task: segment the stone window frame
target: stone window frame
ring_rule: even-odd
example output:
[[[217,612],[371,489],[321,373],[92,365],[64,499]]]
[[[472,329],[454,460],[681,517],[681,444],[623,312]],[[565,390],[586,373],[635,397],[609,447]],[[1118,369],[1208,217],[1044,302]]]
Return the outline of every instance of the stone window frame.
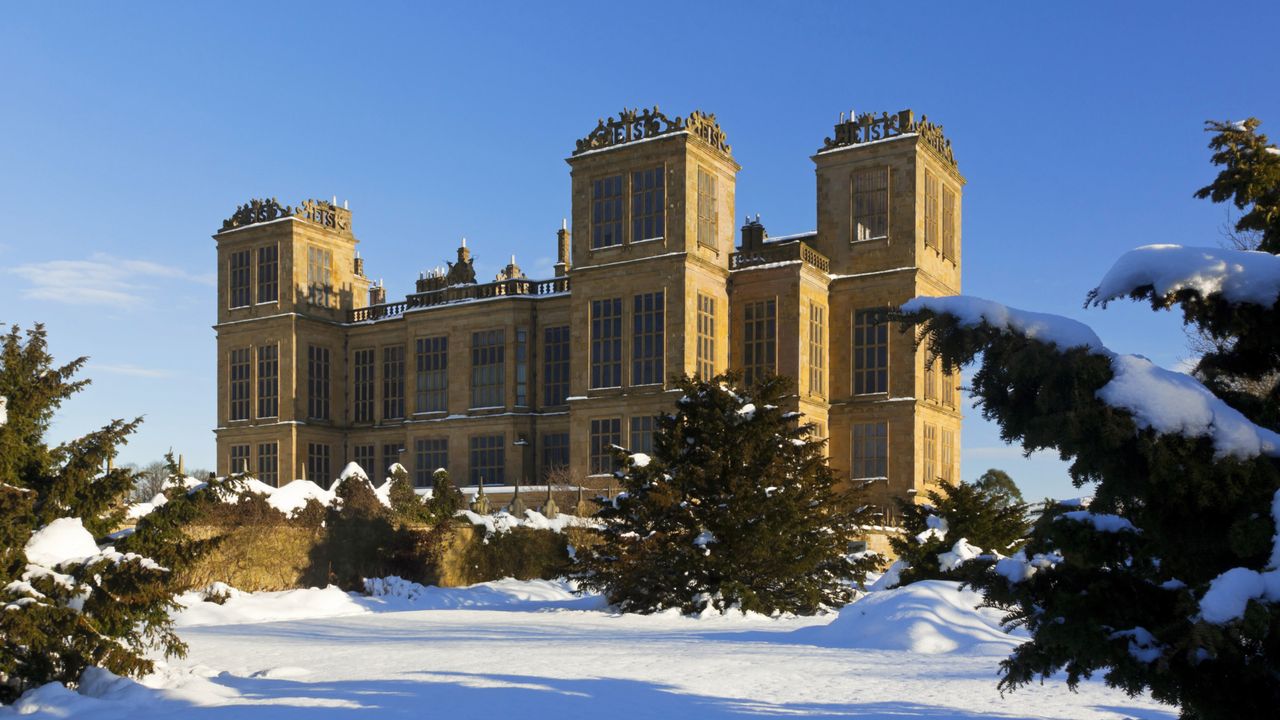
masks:
[[[310,442],[308,446],[306,467],[308,474],[307,479],[325,489],[333,481],[332,470],[332,459],[331,446],[327,443],[320,443]]]
[[[621,246],[625,241],[623,234],[625,223],[625,201],[627,194],[624,189],[626,173],[619,172],[598,177],[591,180],[590,192],[591,196],[591,210],[590,225],[591,229],[590,250],[598,250]]]
[[[826,367],[826,337],[827,333],[826,306],[816,302],[809,302],[809,335],[808,339],[809,393],[814,396],[821,398],[825,398],[827,394],[825,373]]]
[[[942,225],[941,230],[941,246],[940,250],[942,257],[954,263],[957,259],[957,236],[956,213],[958,206],[958,195],[947,182],[942,182],[940,220]]]
[[[589,431],[589,476],[611,476],[616,469],[616,459],[613,453],[613,445],[621,445],[622,435],[622,417],[612,417],[594,418],[590,420]]]
[[[279,345],[275,343],[257,346],[257,412],[256,417],[260,419],[273,419],[279,417],[280,391],[280,380]]]
[[[569,325],[545,327],[543,335],[543,392],[542,403],[544,407],[556,407],[565,405],[570,392],[571,352],[571,334]]]
[[[665,166],[661,165],[630,172],[630,220],[631,234],[628,242],[637,243],[665,239],[666,207]]]
[[[406,365],[404,344],[382,346],[382,417],[383,421],[402,420],[406,417]]]
[[[228,308],[233,309],[246,308],[252,304],[252,249],[243,249],[230,252],[228,259]]]
[[[645,293],[634,296],[632,318],[632,370],[631,385],[662,385],[665,381],[665,288],[655,292]]]
[[[474,435],[469,437],[469,485],[478,485],[482,476],[486,485],[505,485],[505,433]]]
[[[308,245],[308,302],[313,305],[324,307],[331,307],[333,294],[333,250],[315,245]]]
[[[529,392],[529,333],[528,328],[522,326],[515,328],[514,349],[514,407],[530,407]]]
[[[373,443],[361,443],[352,446],[352,460],[367,474],[371,477],[375,475],[374,471],[376,467],[377,459],[377,445]]]
[[[352,360],[352,417],[354,423],[373,423],[375,419],[376,397],[376,349],[372,347],[354,349]]]
[[[321,345],[308,344],[307,349],[307,370],[308,396],[307,419],[326,421],[331,420],[331,356],[329,348]]]
[[[250,472],[251,449],[251,445],[246,443],[230,445],[229,450],[229,474],[244,473]]]
[[[851,242],[863,242],[890,239],[892,207],[892,170],[888,164],[854,170],[850,176]],[[865,233],[860,218],[865,217],[876,219],[874,223],[868,223]],[[869,207],[880,203],[883,203],[883,208]]]
[[[544,474],[551,472],[558,469],[568,468],[571,462],[570,447],[570,434],[567,430],[557,432],[543,432],[542,437],[542,466]]]
[[[448,335],[427,336],[415,338],[415,413],[446,412],[448,400],[448,353],[449,339]]]
[[[622,297],[596,299],[591,301],[589,322],[590,334],[590,367],[589,388],[593,390],[623,387],[623,314]]]
[[[275,244],[260,246],[257,250],[257,304],[266,304],[277,303],[279,299],[279,247]]]
[[[715,376],[715,348],[716,298],[712,295],[696,292],[697,311],[697,340],[695,362],[695,373],[704,380],[709,380]]]
[[[718,178],[714,172],[698,164],[697,168],[696,237],[698,246],[706,248],[719,252],[718,235]]]
[[[940,225],[941,179],[931,171],[926,169],[924,173],[924,195],[923,210],[924,246],[941,253],[941,238],[939,232]]]
[[[889,421],[879,420],[870,422],[854,423],[850,429],[850,479],[866,481],[879,480],[888,480],[889,454],[888,431]]]
[[[258,443],[257,464],[257,479],[266,484],[277,487],[279,486],[279,445],[277,441]]]
[[[435,436],[414,438],[414,486],[418,488],[432,488],[434,474],[437,469],[444,469],[448,472],[449,457],[448,436]]]
[[[777,373],[778,347],[777,335],[778,323],[778,302],[776,297],[746,302],[743,308],[743,385],[749,386],[766,377]]]
[[[923,483],[927,485],[937,483],[939,477],[938,458],[938,428],[936,424],[925,422],[922,429],[922,475]]]
[[[471,357],[471,376],[470,409],[502,408],[506,406],[505,385],[505,349],[506,337],[505,328],[488,329],[472,332]]]
[[[890,358],[888,309],[881,307],[869,307],[855,310],[853,314],[853,323],[851,339],[853,359],[851,366],[853,375],[852,392],[854,396],[867,395],[883,395],[889,393],[889,372]],[[875,362],[869,364],[865,361],[877,350],[882,351],[882,356],[876,352]],[[872,342],[867,342],[867,335],[873,331],[876,335]]]
[[[653,439],[658,427],[658,417],[650,415],[638,415],[629,417],[629,441],[628,448],[631,453],[653,454]]]
[[[955,431],[948,428],[942,428],[940,442],[941,453],[939,462],[940,466],[939,476],[942,482],[949,485],[953,483],[955,478]]]
[[[232,422],[248,421],[251,417],[252,401],[252,347],[231,348],[228,355],[228,420]]]

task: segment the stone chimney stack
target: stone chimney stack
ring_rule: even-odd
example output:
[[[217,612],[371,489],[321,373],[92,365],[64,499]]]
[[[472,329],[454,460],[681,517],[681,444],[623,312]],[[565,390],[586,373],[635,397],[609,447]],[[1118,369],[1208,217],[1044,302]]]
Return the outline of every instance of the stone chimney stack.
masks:
[[[369,305],[373,306],[385,304],[386,300],[386,290],[380,280],[378,283],[369,287]]]
[[[557,235],[558,260],[554,267],[555,277],[562,277],[566,275],[570,267],[570,243],[571,235],[567,228],[567,219],[562,219],[562,227],[558,230]]]
[[[765,240],[768,236],[764,227],[761,223],[758,213],[754,220],[748,218],[741,229],[741,251],[757,251],[762,248]]]

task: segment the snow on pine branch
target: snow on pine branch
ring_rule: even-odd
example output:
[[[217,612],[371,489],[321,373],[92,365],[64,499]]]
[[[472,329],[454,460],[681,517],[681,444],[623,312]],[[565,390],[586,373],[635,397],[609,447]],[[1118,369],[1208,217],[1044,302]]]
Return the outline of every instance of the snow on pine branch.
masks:
[[[900,307],[903,313],[928,312],[955,317],[962,326],[973,328],[986,326],[1057,346],[1062,350],[1083,347],[1093,353],[1110,359],[1114,378],[1097,392],[1097,397],[1106,404],[1129,412],[1140,427],[1149,428],[1161,434],[1174,434],[1190,437],[1208,437],[1213,443],[1216,457],[1252,458],[1261,455],[1280,458],[1280,434],[1258,426],[1216,396],[1191,376],[1162,368],[1141,356],[1118,354],[1106,348],[1093,330],[1081,322],[1055,315],[1025,311],[975,297],[916,297]]]
[[[1151,286],[1158,298],[1184,290],[1194,290],[1204,297],[1219,292],[1225,300],[1234,303],[1251,303],[1270,308],[1280,294],[1280,257],[1264,252],[1158,244],[1136,248],[1121,256],[1089,295],[1089,303],[1104,306],[1112,300],[1126,297],[1139,288]]]

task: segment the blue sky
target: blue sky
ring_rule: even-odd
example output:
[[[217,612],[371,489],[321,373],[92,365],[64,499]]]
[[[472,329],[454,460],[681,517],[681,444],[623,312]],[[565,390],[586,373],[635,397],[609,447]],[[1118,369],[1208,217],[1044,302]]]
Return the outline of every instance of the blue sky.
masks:
[[[1148,242],[1217,245],[1227,212],[1191,194],[1213,177],[1201,121],[1256,116],[1280,136],[1280,44],[1254,29],[1280,25],[1276,3],[1232,2],[1230,18],[1199,3],[824,3],[616,4],[234,3],[10,3],[0,24],[0,138],[0,323],[46,322],[58,358],[90,355],[91,388],[63,406],[53,434],[64,439],[115,417],[145,416],[146,422],[122,459],[146,463],[172,446],[194,465],[212,465],[214,412],[214,245],[210,235],[238,204],[254,196],[347,198],[370,276],[384,279],[393,297],[409,290],[417,271],[437,265],[467,236],[483,275],[492,275],[512,252],[531,274],[550,274],[556,228],[569,209],[568,153],[597,120],[627,106],[659,106],[676,115],[700,108],[717,114],[743,167],[737,186],[738,216],[759,213],[772,235],[813,229],[815,209],[811,156],[841,112],[913,109],[944,125],[966,179],[964,229],[964,292],[1088,321],[1111,347],[1173,366],[1187,355],[1178,318],[1129,304],[1084,311],[1082,298],[1120,252]],[[1032,496],[1076,494],[1056,457],[1023,458],[971,409],[963,436],[962,475],[971,479],[988,467],[1006,468]]]

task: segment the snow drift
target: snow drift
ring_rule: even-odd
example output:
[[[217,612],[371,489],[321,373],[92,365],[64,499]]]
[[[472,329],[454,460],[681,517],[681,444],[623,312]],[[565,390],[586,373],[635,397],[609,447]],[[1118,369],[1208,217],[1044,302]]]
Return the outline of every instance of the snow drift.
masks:
[[[902,587],[872,593],[846,606],[830,625],[796,630],[792,636],[800,642],[834,648],[906,651],[925,654],[953,653],[1003,655],[1025,640],[1023,635],[1006,633],[999,624],[1003,613],[994,609],[981,607],[982,594],[971,590],[960,590],[960,583],[948,581],[922,581]]]

